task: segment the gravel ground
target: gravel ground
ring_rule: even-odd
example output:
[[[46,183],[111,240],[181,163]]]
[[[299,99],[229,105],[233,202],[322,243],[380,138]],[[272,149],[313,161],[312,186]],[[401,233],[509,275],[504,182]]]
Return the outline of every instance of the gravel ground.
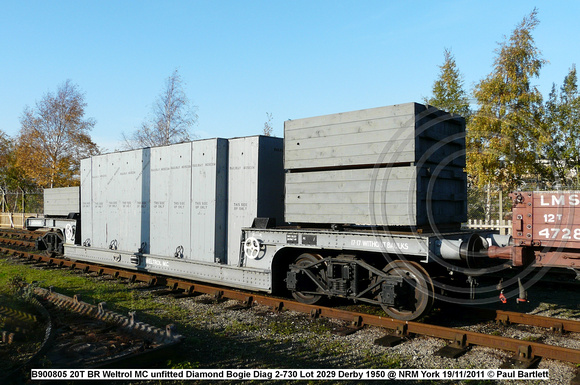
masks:
[[[418,337],[410,339],[395,347],[385,347],[373,344],[376,339],[385,335],[386,330],[375,327],[366,327],[348,336],[338,336],[332,333],[333,329],[345,326],[344,322],[325,319],[313,320],[302,314],[289,311],[274,313],[265,307],[259,306],[243,310],[228,310],[238,302],[206,303],[210,297],[204,296],[177,299],[164,296],[152,298],[168,305],[180,307],[187,316],[177,323],[185,326],[188,342],[183,346],[188,352],[185,364],[177,362],[179,367],[190,368],[291,368],[295,369],[318,368],[341,368],[348,369],[381,368],[476,369],[498,368],[511,357],[511,353],[483,347],[473,347],[464,355],[457,359],[443,358],[433,354],[446,344],[444,340],[426,337]],[[580,336],[568,334],[561,336],[546,333],[545,329],[513,326],[508,327],[491,323],[479,323],[472,325],[464,325],[463,329],[487,333],[492,333],[520,339],[576,348],[580,348]],[[568,384],[574,376],[575,365],[551,360],[542,360],[537,368],[550,370],[550,381],[528,382],[546,384]],[[536,306],[528,312],[548,315],[565,308],[560,302],[550,303],[542,301],[528,306]],[[575,293],[562,294],[572,313],[577,306]],[[503,384],[523,384],[527,381],[497,381]],[[457,382],[436,381],[439,384]],[[479,383],[475,381],[465,381],[460,383]],[[405,385],[414,381],[403,381]],[[486,381],[487,385],[496,381]],[[150,295],[146,291],[141,295]]]
[[[513,355],[509,352],[474,346],[464,355],[457,359],[443,358],[433,354],[447,343],[443,340],[419,336],[408,340],[395,347],[385,347],[373,344],[375,340],[385,335],[386,330],[375,327],[366,327],[348,336],[338,336],[332,333],[334,329],[345,326],[344,322],[326,319],[313,320],[303,314],[289,311],[276,313],[264,306],[255,306],[251,309],[237,310],[227,309],[237,301],[227,301],[216,303],[208,296],[181,298],[153,295],[152,289],[134,289],[135,294],[163,305],[163,307],[151,306],[157,310],[144,311],[143,320],[161,327],[169,316],[178,327],[178,332],[187,338],[174,356],[168,358],[173,368],[236,369],[280,368],[303,369],[339,368],[344,369],[388,368],[447,369],[488,369],[498,368]],[[524,311],[528,313],[576,319],[580,319],[580,308],[576,289],[541,284],[528,290],[530,303],[518,307],[511,301],[501,309]],[[547,333],[545,329],[516,326],[507,327],[493,323],[471,323],[463,321],[456,325],[468,330],[580,349],[580,336],[573,334],[558,335]],[[550,384],[569,384],[575,374],[576,365],[550,360],[542,360],[537,367],[550,370],[550,381],[485,381],[485,384],[518,384],[527,383]],[[447,306],[438,311],[429,321],[436,320],[450,326],[455,322],[454,315],[460,310]],[[459,382],[463,384],[484,383],[476,380]],[[437,384],[458,383],[453,381],[432,381]],[[341,384],[358,383],[353,381],[334,381]],[[401,381],[402,384],[412,384],[416,381]],[[263,381],[244,381],[255,383]]]

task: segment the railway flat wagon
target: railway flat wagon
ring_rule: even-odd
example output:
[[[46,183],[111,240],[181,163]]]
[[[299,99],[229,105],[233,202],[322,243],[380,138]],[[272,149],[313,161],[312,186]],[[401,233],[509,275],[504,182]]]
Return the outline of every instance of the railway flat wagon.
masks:
[[[77,213],[56,224],[49,215],[33,225],[57,228],[39,240],[47,250],[61,252],[71,259],[240,288],[289,295],[304,303],[313,304],[326,297],[338,297],[381,306],[390,317],[410,321],[428,314],[436,299],[466,303],[497,300],[487,295],[518,287],[505,294],[525,301],[525,286],[518,277],[493,286],[479,286],[479,278],[492,272],[519,267],[565,267],[579,272],[580,223],[576,210],[580,203],[579,191],[513,192],[513,237],[489,233],[461,231],[460,223],[466,221],[467,187],[465,172],[465,123],[462,118],[423,104],[408,103],[391,106],[285,121],[285,139],[261,136],[226,139],[218,138],[95,156],[81,161],[80,220]],[[57,202],[50,192],[46,198]]]
[[[241,287],[270,290],[270,266],[266,260],[240,264],[242,226],[251,226],[255,217],[260,216],[282,220],[283,192],[282,139],[260,136],[243,138],[202,140],[158,147],[106,154],[82,160],[81,215],[88,223],[82,230],[82,245],[67,245],[65,255],[70,258],[189,278]]]
[[[81,194],[82,242],[64,245],[64,255],[69,258],[235,287],[291,295],[299,301],[312,304],[324,297],[340,297],[382,306],[390,317],[409,320],[418,318],[429,312],[437,294],[431,275],[454,277],[460,274],[460,266],[477,267],[477,253],[486,247],[480,235],[460,231],[460,223],[466,220],[465,123],[463,119],[432,107],[414,103],[288,121],[285,124],[285,139],[261,136],[226,139],[211,139],[95,156],[81,162]]]
[[[79,212],[80,203],[79,186],[75,187],[67,187],[44,189],[44,215],[39,217],[31,217],[26,219],[25,226],[28,230],[34,230],[42,228],[49,229],[62,229],[58,232],[50,231],[36,241],[36,248],[40,250],[56,251],[62,254],[64,243],[75,244],[80,242],[80,232],[81,226]]]

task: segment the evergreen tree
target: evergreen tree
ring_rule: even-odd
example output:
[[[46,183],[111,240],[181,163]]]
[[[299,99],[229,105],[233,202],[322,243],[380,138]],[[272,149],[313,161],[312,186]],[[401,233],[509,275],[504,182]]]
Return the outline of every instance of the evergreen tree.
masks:
[[[545,130],[546,140],[545,154],[548,161],[548,173],[547,178],[555,183],[563,185],[575,185],[580,167],[580,95],[578,91],[576,66],[572,66],[561,87],[559,93],[554,85],[545,106]]]
[[[481,187],[494,185],[508,191],[521,186],[522,180],[537,176],[541,167],[538,157],[540,147],[544,146],[546,137],[541,129],[542,95],[532,83],[533,79],[538,77],[541,68],[545,63],[535,45],[532,32],[538,24],[537,11],[535,8],[516,28],[508,39],[500,44],[492,72],[475,86],[474,94],[479,108],[472,117],[467,132],[468,163],[467,170],[472,182]]]
[[[439,79],[434,82],[432,91],[434,96],[425,100],[426,103],[448,112],[460,115],[468,120],[470,115],[470,109],[467,95],[463,88],[463,78],[456,66],[455,58],[447,48],[444,52],[444,64],[440,66],[440,74]]]

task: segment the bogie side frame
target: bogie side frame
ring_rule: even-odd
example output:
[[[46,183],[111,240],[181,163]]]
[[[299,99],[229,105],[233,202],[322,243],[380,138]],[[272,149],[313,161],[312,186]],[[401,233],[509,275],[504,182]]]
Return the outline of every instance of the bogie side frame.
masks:
[[[462,232],[444,234],[392,233],[383,231],[361,230],[273,229],[263,229],[245,228],[243,232],[243,258],[273,259],[273,283],[285,283],[282,288],[289,291],[297,300],[311,304],[325,297],[337,297],[350,299],[359,302],[380,305],[393,318],[410,320],[419,318],[427,313],[433,305],[435,289],[430,274],[425,267],[436,258],[441,258],[442,239],[457,242],[457,259],[461,259],[460,245],[468,245],[474,234]],[[439,264],[431,263],[435,269],[440,269]]]

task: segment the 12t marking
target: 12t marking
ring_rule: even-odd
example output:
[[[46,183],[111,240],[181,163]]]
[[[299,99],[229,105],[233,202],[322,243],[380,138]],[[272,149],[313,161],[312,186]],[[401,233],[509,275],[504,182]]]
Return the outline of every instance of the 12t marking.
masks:
[[[544,214],[544,219],[545,223],[555,223],[557,218],[557,220],[559,223],[562,219],[562,214]]]

